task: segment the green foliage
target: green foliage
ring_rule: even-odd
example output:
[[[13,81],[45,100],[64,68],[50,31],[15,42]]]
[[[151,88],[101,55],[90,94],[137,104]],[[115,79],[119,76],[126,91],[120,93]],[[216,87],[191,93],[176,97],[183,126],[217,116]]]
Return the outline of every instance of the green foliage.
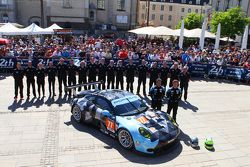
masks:
[[[184,25],[185,29],[189,29],[188,30],[197,28],[201,28],[202,25],[203,15],[197,14],[195,13],[191,13],[187,15],[184,19]],[[181,20],[176,27],[177,29],[181,28]]]
[[[244,13],[241,8],[237,7],[236,8],[232,8],[228,10],[225,12],[214,12],[211,21],[211,31],[215,33],[217,31],[217,27],[220,22],[221,24],[221,36],[224,37],[229,37],[234,38],[236,34],[237,35],[241,35],[244,31],[244,29],[248,21],[246,18]]]
[[[246,21],[249,26],[250,24],[250,17],[246,18]]]

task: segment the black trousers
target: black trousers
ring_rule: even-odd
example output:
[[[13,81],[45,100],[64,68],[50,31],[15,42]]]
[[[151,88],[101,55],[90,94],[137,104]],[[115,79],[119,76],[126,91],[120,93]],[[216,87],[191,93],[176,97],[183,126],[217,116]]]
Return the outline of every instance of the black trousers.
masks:
[[[149,92],[150,90],[154,83],[155,86],[156,84],[156,82],[157,78],[150,78],[149,87]]]
[[[75,85],[76,85],[76,77],[71,78],[73,77],[68,77],[68,86]],[[70,90],[69,88],[69,96],[71,96],[72,92],[71,88]],[[76,90],[75,88],[74,90]]]
[[[101,81],[102,83],[103,84],[99,84],[98,87],[100,89],[104,90],[105,88],[106,80],[106,76],[104,75],[105,76],[99,75],[98,77],[98,81]]]
[[[37,79],[38,91],[39,98],[41,94],[41,87],[42,89],[43,97],[45,94],[45,82],[44,78],[42,79]]]
[[[183,95],[183,89],[184,91],[184,100],[187,100],[188,88],[188,84],[180,84],[180,87]]]
[[[127,78],[127,85],[126,90],[128,91],[131,90],[129,91],[133,93],[133,88],[134,78]]]
[[[49,93],[51,96],[52,92],[54,96],[55,94],[55,78],[48,78],[49,88]]]
[[[141,85],[142,83],[143,89],[143,93],[146,94],[146,77],[139,77],[138,79],[138,83],[137,92],[139,95]]]
[[[151,107],[154,109],[161,110],[162,104],[162,100],[152,100]]]
[[[78,84],[86,84],[87,83],[86,76],[79,76],[78,80]],[[81,91],[82,87],[80,87],[79,86],[78,91]],[[84,89],[87,90],[87,86],[84,86]]]
[[[65,76],[60,76],[59,78],[58,76],[59,89],[59,93],[61,96],[62,92],[62,82],[65,88],[66,85],[67,87],[67,77]],[[65,93],[66,95],[67,93],[66,89],[65,91],[64,89]]]
[[[122,91],[124,88],[123,84],[124,82],[123,76],[117,76],[116,79],[116,89],[119,89],[119,83]]]
[[[111,89],[114,89],[115,77],[116,76],[108,76],[107,81],[107,89],[110,89],[110,85],[111,85]]]
[[[171,110],[173,110],[173,114],[172,118],[176,121],[176,117],[178,108],[178,102],[168,102],[167,114],[168,112],[169,116],[171,114]]]
[[[15,93],[15,98],[17,98],[18,94],[18,90],[19,88],[20,97],[23,98],[23,82],[24,81],[15,79],[14,82],[14,86],[15,90],[14,95]]]
[[[33,94],[34,97],[36,97],[36,93],[35,84],[35,79],[34,78],[32,79],[28,79],[26,80],[27,86],[27,95],[29,98],[30,94],[30,86],[32,86]]]
[[[96,75],[90,74],[89,73],[88,79],[88,83],[95,82],[96,82]],[[95,89],[95,85],[92,85],[92,88]],[[89,84],[88,89],[91,89],[91,85],[90,86]]]

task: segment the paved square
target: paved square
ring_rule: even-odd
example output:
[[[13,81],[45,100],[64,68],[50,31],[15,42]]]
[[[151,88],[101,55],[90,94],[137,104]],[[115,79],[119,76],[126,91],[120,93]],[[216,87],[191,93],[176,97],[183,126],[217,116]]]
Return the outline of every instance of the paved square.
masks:
[[[250,87],[245,85],[208,81],[196,80],[191,82],[188,97],[188,103],[181,102],[178,112],[177,119],[182,131],[180,138],[180,142],[157,156],[152,157],[139,154],[133,151],[128,151],[121,148],[117,141],[103,134],[96,129],[85,125],[77,124],[71,117],[69,102],[68,98],[60,99],[57,97],[53,100],[46,97],[40,100],[32,99],[29,101],[19,101],[13,104],[13,81],[12,77],[7,77],[0,80],[1,89],[0,100],[0,167],[21,167],[25,166],[30,167],[47,166],[60,167],[89,166],[146,166],[174,166],[183,167],[218,166],[225,167],[250,166]],[[203,143],[207,136],[212,136],[215,143],[215,152],[210,152],[204,148]],[[192,149],[188,141],[192,136],[198,136],[201,146],[199,150]],[[165,112],[167,105],[164,105]]]

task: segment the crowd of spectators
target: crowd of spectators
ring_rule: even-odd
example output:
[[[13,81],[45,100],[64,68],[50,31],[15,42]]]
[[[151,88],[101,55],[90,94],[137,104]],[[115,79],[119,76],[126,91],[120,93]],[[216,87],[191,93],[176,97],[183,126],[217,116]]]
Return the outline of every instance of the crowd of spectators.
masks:
[[[238,48],[233,46],[221,48],[220,52],[213,50],[213,45],[208,45],[204,50],[200,50],[197,45],[192,45],[184,49],[178,47],[177,42],[170,40],[164,40],[160,38],[149,39],[132,37],[130,36],[126,39],[117,38],[112,40],[99,37],[97,38],[89,37],[87,35],[78,37],[71,36],[70,40],[66,41],[59,37],[47,38],[41,44],[34,39],[11,39],[9,44],[0,47],[0,57],[13,57],[30,59],[37,58],[66,58],[79,57],[87,60],[89,57],[93,56],[98,60],[102,58],[111,59],[139,59],[143,58],[147,60],[158,61],[166,60],[167,61],[178,61],[185,64],[192,63],[205,63],[221,65],[236,66],[242,66],[245,68],[250,68],[250,51],[246,50],[242,51]]]

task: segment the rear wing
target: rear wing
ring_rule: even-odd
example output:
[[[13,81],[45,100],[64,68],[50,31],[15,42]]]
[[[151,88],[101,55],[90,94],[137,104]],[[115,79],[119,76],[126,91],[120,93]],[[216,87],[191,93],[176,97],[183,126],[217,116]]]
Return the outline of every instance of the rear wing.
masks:
[[[76,88],[87,86],[91,86],[94,85],[95,89],[95,90],[99,90],[98,85],[102,84],[104,82],[99,81],[97,82],[92,82],[84,84],[80,84],[68,86],[65,86],[65,90],[68,91],[69,90],[73,90],[73,95],[76,96]]]

